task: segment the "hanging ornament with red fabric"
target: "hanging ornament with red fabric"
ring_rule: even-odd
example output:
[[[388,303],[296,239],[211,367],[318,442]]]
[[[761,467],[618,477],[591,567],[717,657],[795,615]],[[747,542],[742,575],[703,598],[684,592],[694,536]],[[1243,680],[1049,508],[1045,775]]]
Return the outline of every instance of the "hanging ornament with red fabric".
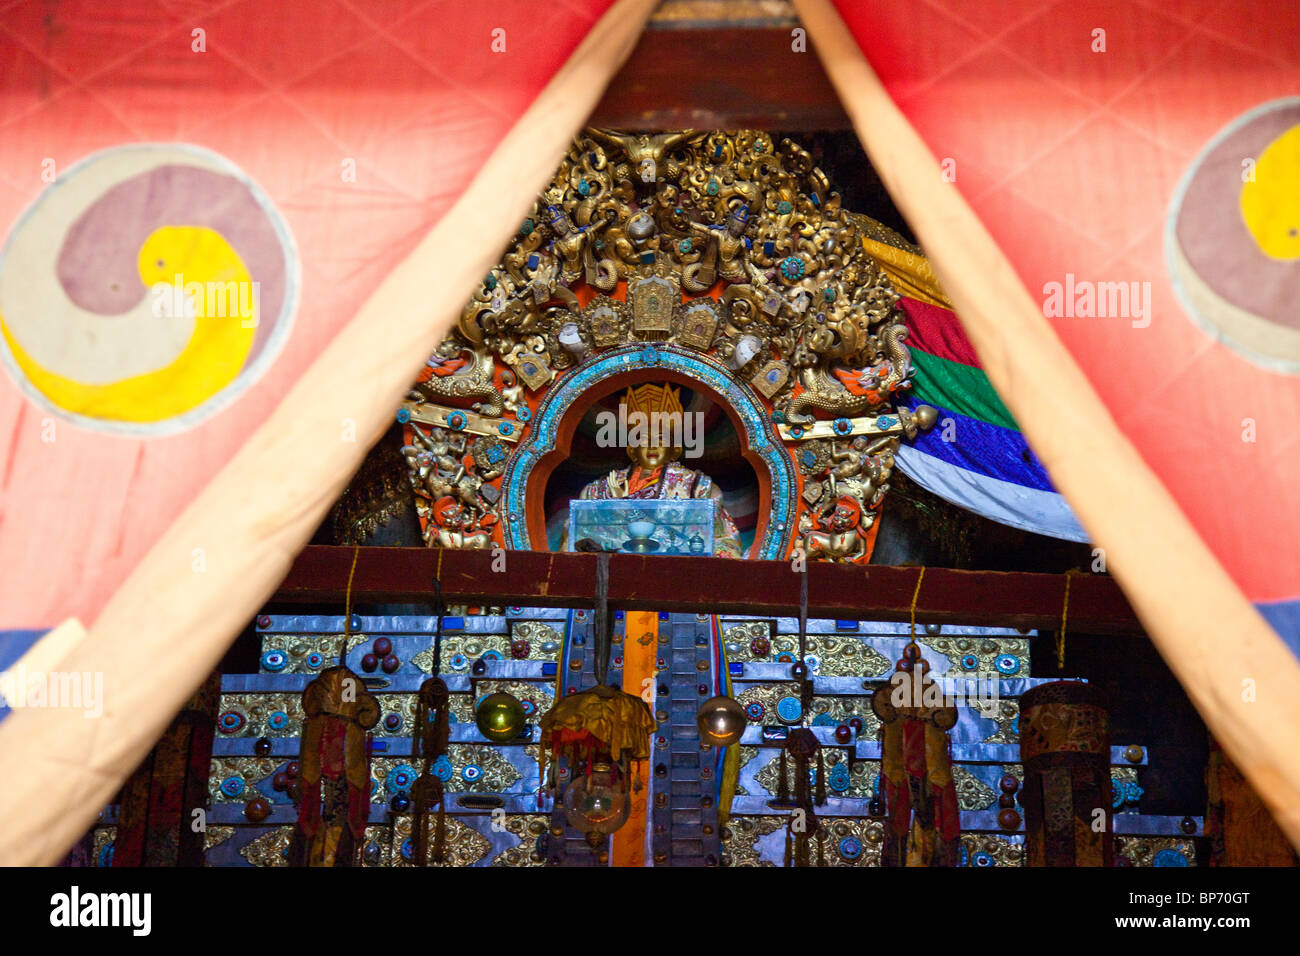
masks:
[[[879,794],[885,814],[885,835],[881,866],[959,866],[960,842],[960,816],[951,765],[949,732],[957,721],[957,713],[933,678],[916,642],[908,642],[888,686],[874,691],[871,708],[882,723],[882,758]]]

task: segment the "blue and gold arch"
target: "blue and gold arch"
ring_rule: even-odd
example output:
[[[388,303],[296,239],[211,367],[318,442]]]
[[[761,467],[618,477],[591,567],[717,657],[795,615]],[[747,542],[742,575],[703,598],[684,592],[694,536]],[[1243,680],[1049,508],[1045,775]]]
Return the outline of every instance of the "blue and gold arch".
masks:
[[[525,550],[533,547],[527,518],[531,501],[538,492],[529,490],[529,479],[541,461],[558,452],[563,422],[574,408],[584,408],[594,394],[604,394],[632,377],[657,380],[667,375],[679,376],[718,395],[738,418],[747,450],[766,466],[770,514],[750,558],[781,559],[786,553],[797,488],[796,471],[767,412],[756,395],[746,386],[738,382],[724,366],[705,355],[667,344],[628,345],[593,357],[560,378],[550,389],[533,414],[528,436],[509,458],[501,484],[505,515],[505,546]]]

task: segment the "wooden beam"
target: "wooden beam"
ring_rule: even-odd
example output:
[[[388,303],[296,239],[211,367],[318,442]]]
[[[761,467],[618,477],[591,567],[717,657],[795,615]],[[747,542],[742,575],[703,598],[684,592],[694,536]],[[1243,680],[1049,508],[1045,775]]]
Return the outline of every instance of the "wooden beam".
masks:
[[[690,128],[727,129],[754,128],[794,131],[852,128],[818,57],[805,40],[800,51],[792,32],[800,26],[792,5],[782,0],[668,0],[657,9],[629,59],[610,84],[588,124],[623,129],[656,130]]]
[[[433,598],[432,582],[441,562],[440,578],[444,595],[457,604],[581,607],[592,605],[597,557],[590,554],[505,551],[503,571],[495,571],[490,551],[361,547],[352,588],[352,602],[427,602]],[[787,562],[615,554],[611,557],[609,603],[614,609],[791,616],[799,614],[799,577]],[[1065,587],[1064,575],[928,568],[915,611],[918,622],[1012,627],[1049,632],[1059,628]],[[810,618],[907,621],[920,568],[812,563],[808,572],[808,613]],[[343,605],[354,550],[349,547],[309,546],[298,557],[272,599],[275,603]],[[1113,578],[1088,574],[1071,579],[1068,629],[1073,634],[1141,634],[1142,628]]]

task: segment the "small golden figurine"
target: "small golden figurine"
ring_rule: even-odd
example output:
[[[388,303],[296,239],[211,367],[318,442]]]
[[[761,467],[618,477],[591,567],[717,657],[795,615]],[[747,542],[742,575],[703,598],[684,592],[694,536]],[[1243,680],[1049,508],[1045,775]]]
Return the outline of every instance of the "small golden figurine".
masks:
[[[651,427],[641,430],[642,440],[633,443],[635,429],[630,429],[627,451],[631,464],[585,486],[579,496],[581,500],[695,498],[712,498],[717,501],[714,535],[714,553],[719,556],[742,557],[742,551],[735,523],[722,503],[722,491],[709,476],[678,463],[684,449],[680,444],[666,445],[662,429]],[[667,432],[680,438],[685,426],[685,414],[682,408],[679,388],[648,383],[627,390],[622,400],[629,422],[637,414],[644,415],[646,421],[667,424]]]

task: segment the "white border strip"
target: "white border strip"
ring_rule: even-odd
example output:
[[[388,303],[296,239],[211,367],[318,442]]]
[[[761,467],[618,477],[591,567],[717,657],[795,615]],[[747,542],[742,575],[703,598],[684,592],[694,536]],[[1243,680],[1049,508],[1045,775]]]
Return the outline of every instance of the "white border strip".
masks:
[[[1072,541],[1089,542],[1089,537],[1063,497],[1058,493],[1029,488],[989,476],[976,474],[906,445],[901,445],[896,454],[897,464],[906,475],[928,491],[958,506],[1003,524],[1026,531]]]

